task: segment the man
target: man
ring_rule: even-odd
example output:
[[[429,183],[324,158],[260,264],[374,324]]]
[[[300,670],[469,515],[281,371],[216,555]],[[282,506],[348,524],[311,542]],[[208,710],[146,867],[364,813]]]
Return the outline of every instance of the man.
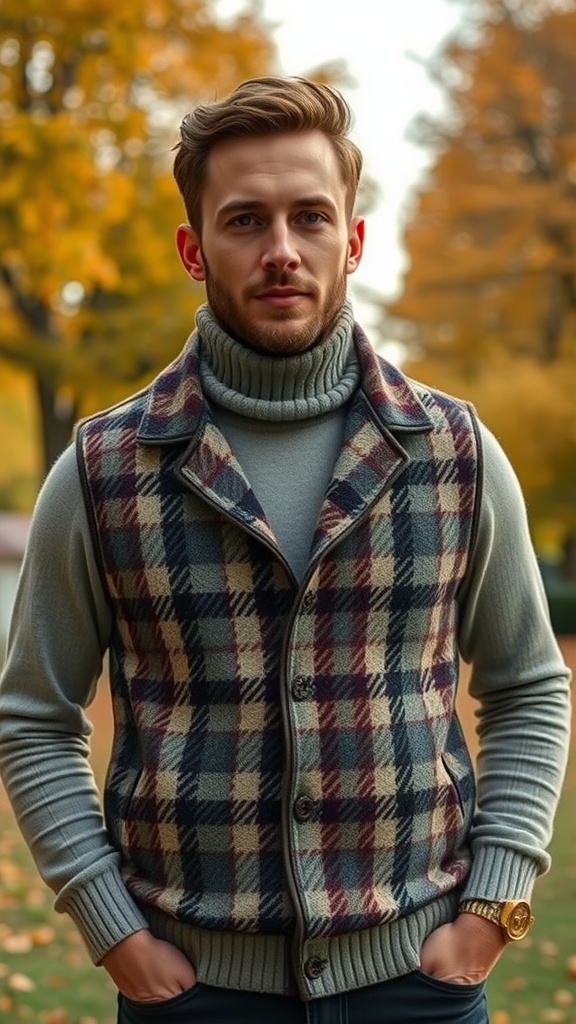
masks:
[[[353,212],[362,156],[348,137],[350,113],[338,91],[305,80],[266,78],[243,83],[229,98],[198,108],[183,121],[174,169],[189,221],[177,230],[178,253],[191,279],[205,283],[207,299],[184,351],[144,392],[80,425],[76,443],[55,465],[37,505],[15,610],[0,704],[3,777],[23,831],[60,910],[73,916],[95,962],[103,965],[119,988],[119,1021],[228,1021],[486,1022],[484,980],[508,941],[525,934],[530,922],[529,900],[535,877],[548,867],[547,845],[567,752],[569,676],[552,634],[517,482],[499,446],[466,404],[417,384],[377,357],[352,315],[345,284],[361,260],[365,225]],[[105,825],[87,762],[89,728],[84,717],[108,650],[116,732],[104,797]],[[478,788],[454,708],[460,655],[472,663],[471,691],[479,700]]]

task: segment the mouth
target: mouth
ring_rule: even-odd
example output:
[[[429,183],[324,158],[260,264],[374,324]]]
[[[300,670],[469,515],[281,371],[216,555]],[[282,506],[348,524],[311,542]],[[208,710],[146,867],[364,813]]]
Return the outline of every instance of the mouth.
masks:
[[[291,307],[297,304],[303,300],[309,298],[309,293],[290,287],[274,287],[257,293],[255,296],[256,299],[268,305],[275,307]]]

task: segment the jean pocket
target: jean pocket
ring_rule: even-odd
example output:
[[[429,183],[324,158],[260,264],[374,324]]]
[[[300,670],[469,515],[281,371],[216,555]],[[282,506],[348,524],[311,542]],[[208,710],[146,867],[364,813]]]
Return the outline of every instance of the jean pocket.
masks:
[[[188,1010],[191,1004],[200,994],[203,986],[200,982],[196,982],[192,987],[172,997],[154,1002],[138,1002],[130,999],[120,993],[118,998],[119,1006],[118,1024],[140,1024],[143,1020],[152,1021],[172,1022],[176,1024],[181,1019],[180,1015],[183,1010]]]
[[[459,983],[437,978],[427,974],[418,968],[414,973],[415,978],[435,989],[443,992],[458,995],[464,998],[468,996],[475,996],[485,988],[485,981],[474,983]]]

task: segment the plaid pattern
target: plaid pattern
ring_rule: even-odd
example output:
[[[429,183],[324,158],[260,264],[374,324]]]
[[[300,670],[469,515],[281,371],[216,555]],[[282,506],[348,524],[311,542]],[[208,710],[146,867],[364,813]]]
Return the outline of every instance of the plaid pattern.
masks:
[[[478,459],[471,413],[465,405],[414,384],[377,357],[360,330],[355,331],[363,380],[348,417],[346,438],[318,522],[307,578],[298,590],[256,498],[221,433],[209,418],[200,391],[195,337],[148,390],[112,410],[87,420],[78,431],[79,460],[106,584],[114,610],[115,628],[110,654],[116,733],[105,797],[106,823],[121,853],[127,885],[134,896],[196,926],[214,930],[285,934],[293,929],[295,891],[301,928],[309,937],[333,935],[392,921],[454,888],[466,875],[470,858],[466,840],[475,798],[472,770],[453,708],[457,671],[457,597],[471,545]]]

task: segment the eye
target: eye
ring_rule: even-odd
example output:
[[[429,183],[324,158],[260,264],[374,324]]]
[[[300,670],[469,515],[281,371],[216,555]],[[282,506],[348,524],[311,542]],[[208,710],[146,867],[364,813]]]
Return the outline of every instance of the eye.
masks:
[[[256,223],[256,219],[254,215],[250,213],[246,213],[242,214],[239,214],[230,220],[232,221],[228,222],[233,226],[238,227],[249,227]]]
[[[316,225],[325,223],[327,219],[326,216],[318,211],[312,210],[307,210],[300,213],[300,218],[305,224]]]

